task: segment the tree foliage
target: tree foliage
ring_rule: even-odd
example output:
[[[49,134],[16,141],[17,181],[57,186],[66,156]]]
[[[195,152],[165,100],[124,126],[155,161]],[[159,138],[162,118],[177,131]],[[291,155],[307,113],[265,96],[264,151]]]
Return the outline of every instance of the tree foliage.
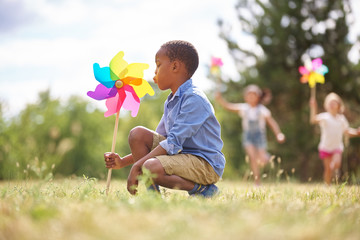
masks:
[[[3,118],[0,110],[0,179],[42,179],[52,175],[58,176],[83,175],[105,179],[107,171],[103,160],[103,153],[111,150],[112,139],[115,120],[115,116],[105,118],[102,111],[94,107],[91,101],[78,96],[72,96],[64,103],[57,99],[52,99],[49,90],[39,94],[38,102],[29,105],[17,116],[7,121]],[[156,127],[161,116],[162,106],[159,102],[163,95],[159,93],[159,97],[146,99],[140,107],[140,112],[136,118],[132,118],[128,112],[121,112],[118,131],[116,150],[121,156],[130,153],[127,140],[128,133],[134,126],[141,125],[152,129]],[[127,177],[128,169],[114,171],[114,176]]]

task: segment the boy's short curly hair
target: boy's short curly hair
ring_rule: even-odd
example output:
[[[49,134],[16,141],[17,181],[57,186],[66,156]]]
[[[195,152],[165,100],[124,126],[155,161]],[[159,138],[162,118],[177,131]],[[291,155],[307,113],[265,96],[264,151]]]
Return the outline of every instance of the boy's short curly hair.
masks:
[[[169,57],[170,61],[178,60],[184,63],[189,75],[189,78],[193,75],[198,67],[199,63],[199,59],[197,51],[194,46],[190,43],[186,41],[180,40],[172,40],[174,41],[169,41],[165,43],[160,47],[164,49],[165,49],[165,53],[167,57]]]

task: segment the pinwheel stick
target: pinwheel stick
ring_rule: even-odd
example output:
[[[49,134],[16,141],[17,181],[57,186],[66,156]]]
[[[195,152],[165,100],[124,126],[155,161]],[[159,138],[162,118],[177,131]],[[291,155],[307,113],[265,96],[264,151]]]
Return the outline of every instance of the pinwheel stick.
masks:
[[[311,87],[311,98],[315,99],[316,97],[316,83],[315,85],[312,89]]]
[[[116,117],[114,129],[112,144],[111,152],[114,153],[115,151],[116,140],[118,128],[119,116],[120,111],[118,111],[116,115]],[[111,178],[112,172],[112,168],[111,168],[109,169],[108,170],[107,180],[106,187],[106,194],[107,196],[109,191]]]
[[[221,88],[222,80],[221,82],[221,78],[222,77],[218,76],[216,78],[216,86],[219,91]]]

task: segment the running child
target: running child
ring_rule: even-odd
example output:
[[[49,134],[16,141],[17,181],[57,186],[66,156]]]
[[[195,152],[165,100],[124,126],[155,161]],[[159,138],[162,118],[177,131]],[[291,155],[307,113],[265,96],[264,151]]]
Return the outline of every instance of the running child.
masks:
[[[317,114],[317,106],[316,99],[312,97],[310,99],[310,124],[319,124],[321,132],[320,142],[318,146],[319,156],[323,163],[324,168],[323,177],[326,184],[331,184],[332,177],[338,178],[339,177],[342,158],[342,153],[344,150],[343,138],[345,134],[351,137],[360,135],[359,129],[350,128],[347,120],[343,113],[345,109],[342,99],[337,94],[332,92],[327,95],[324,101],[324,106],[325,112]]]
[[[222,96],[220,92],[216,92],[216,99],[220,105],[224,107],[225,109],[238,114],[242,119],[242,126],[243,130],[242,139],[242,143],[248,157],[249,157],[251,169],[254,175],[255,182],[256,186],[261,184],[260,176],[260,172],[259,168],[265,165],[269,160],[269,155],[267,151],[266,124],[270,126],[275,135],[278,142],[282,144],[285,140],[285,136],[281,131],[277,123],[271,115],[271,111],[260,102],[264,96],[262,90],[256,85],[248,85],[244,91],[244,97],[245,103],[231,103],[226,101]]]

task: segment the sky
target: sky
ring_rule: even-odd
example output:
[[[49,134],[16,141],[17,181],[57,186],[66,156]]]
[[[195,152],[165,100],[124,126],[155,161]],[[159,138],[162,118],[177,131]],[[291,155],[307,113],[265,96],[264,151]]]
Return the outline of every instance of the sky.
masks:
[[[233,79],[239,78],[233,61],[228,53],[225,42],[219,38],[218,18],[232,24],[236,28],[235,0],[184,0],[180,1],[168,0],[102,0],[0,0],[0,102],[5,103],[4,114],[5,118],[15,116],[30,103],[36,103],[39,92],[49,89],[52,97],[65,100],[70,96],[76,94],[87,99],[86,92],[95,89],[97,82],[94,77],[92,67],[93,63],[99,63],[101,67],[107,66],[114,55],[121,50],[125,52],[124,59],[129,63],[139,62],[149,64],[150,68],[144,72],[146,80],[151,81],[154,75],[155,67],[154,58],[157,51],[162,44],[170,40],[180,39],[189,41],[197,48],[200,59],[199,68],[193,77],[194,83],[205,90],[213,87],[207,77],[207,69],[211,56],[221,57],[224,63],[223,72]],[[246,36],[241,36],[243,46],[249,48],[255,45],[254,40]],[[105,104],[101,102],[96,105],[105,110]],[[360,29],[358,20],[355,29]],[[354,0],[358,6],[360,1]]]

